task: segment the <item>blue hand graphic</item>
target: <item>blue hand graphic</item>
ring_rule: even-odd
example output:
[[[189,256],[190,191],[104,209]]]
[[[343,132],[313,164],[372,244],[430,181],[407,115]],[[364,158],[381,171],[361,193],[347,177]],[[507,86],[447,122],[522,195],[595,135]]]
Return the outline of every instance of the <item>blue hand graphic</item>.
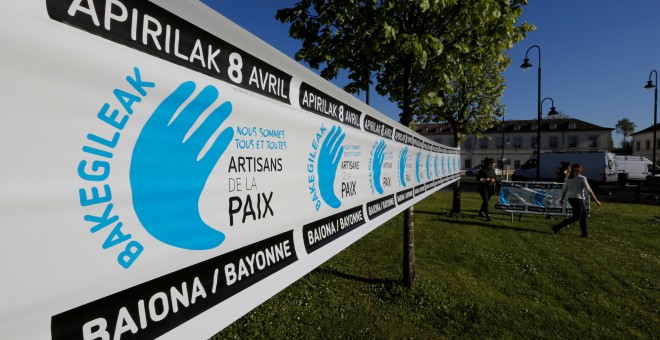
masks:
[[[426,171],[427,179],[431,180],[430,165],[430,154],[427,154],[426,161]]]
[[[210,249],[219,246],[225,239],[224,233],[210,227],[200,217],[198,205],[201,193],[212,170],[231,142],[234,132],[232,128],[225,128],[205,154],[201,152],[213,134],[232,112],[231,102],[225,102],[211,112],[196,130],[190,131],[192,126],[204,111],[208,109],[218,98],[218,91],[214,86],[208,86],[187,104],[176,118],[172,117],[192,95],[196,87],[195,82],[184,82],[160,104],[143,128],[135,145],[130,166],[130,179],[134,207],[136,214],[146,231],[160,241],[169,245],[185,249],[198,250]]]
[[[447,176],[446,175],[445,165],[446,155],[443,154],[441,160],[441,171],[443,176]]]
[[[535,205],[543,207],[544,206],[545,206],[543,202],[544,200],[548,195],[548,193],[544,191],[541,190],[536,192],[533,197],[533,201]]]
[[[421,151],[417,153],[415,166],[416,174],[416,179],[418,183],[421,183],[420,173],[421,159]]]
[[[440,176],[438,168],[438,156],[436,153],[434,160],[434,168],[435,178],[439,178]]]
[[[326,137],[320,150],[318,161],[319,190],[322,198],[326,204],[333,208],[339,208],[341,203],[334,191],[334,183],[340,159],[343,153],[344,147],[341,145],[345,137],[345,133],[342,133],[341,127],[337,126],[333,126],[330,132]]]
[[[503,188],[500,192],[499,199],[502,204],[507,205],[509,204],[508,198],[511,194],[511,190],[507,188]]]
[[[405,170],[407,162],[407,157],[408,149],[406,146],[401,153],[400,157],[399,170],[400,181],[403,187],[406,187],[405,174]]]
[[[386,146],[385,142],[382,139],[378,144],[375,151],[374,155],[373,166],[373,174],[374,186],[376,190],[379,194],[383,194],[383,189],[380,182],[381,173],[384,159],[384,153]]]

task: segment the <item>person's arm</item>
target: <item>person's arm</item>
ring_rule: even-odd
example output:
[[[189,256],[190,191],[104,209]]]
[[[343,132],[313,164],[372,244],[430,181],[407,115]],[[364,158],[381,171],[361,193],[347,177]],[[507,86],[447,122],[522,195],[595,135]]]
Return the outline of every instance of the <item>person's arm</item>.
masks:
[[[476,177],[476,180],[481,183],[487,183],[491,180],[488,177],[487,171],[483,168],[481,169],[480,169]]]
[[[486,184],[493,183],[495,182],[495,178],[490,177],[487,170],[483,168],[482,167],[478,173],[476,178],[478,182]],[[493,172],[494,174],[494,169]]]
[[[489,179],[490,183],[494,185],[496,183],[497,179],[496,171],[493,167],[490,171],[491,176],[489,176],[488,181]]]
[[[559,203],[563,206],[564,202],[564,199],[568,189],[569,181],[565,181],[563,185],[562,191]]]
[[[601,202],[597,199],[593,191],[591,192],[590,193],[590,194],[594,201],[598,206],[601,206]]]
[[[586,178],[587,177],[583,177],[583,181],[585,189],[587,190],[591,197],[598,206],[601,206],[601,202],[598,200],[593,191],[590,187]]]

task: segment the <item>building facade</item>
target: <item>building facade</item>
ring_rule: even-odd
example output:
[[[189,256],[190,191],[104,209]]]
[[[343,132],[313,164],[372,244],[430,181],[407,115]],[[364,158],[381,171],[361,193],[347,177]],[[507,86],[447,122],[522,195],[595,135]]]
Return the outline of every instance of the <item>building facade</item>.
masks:
[[[634,133],[631,135],[632,137],[633,155],[639,156],[643,156],[650,160],[654,159],[653,158],[653,134],[654,130],[652,126]],[[660,124],[656,125],[657,130],[656,135],[656,161],[657,165],[660,165]]]
[[[487,156],[498,161],[498,168],[511,170],[517,168],[531,157],[535,156],[537,148],[537,135],[539,127],[537,120],[510,120],[502,122],[483,132],[485,138],[479,138],[474,135],[467,135],[464,142],[460,146],[461,150],[462,170],[481,164]],[[540,128],[541,134],[540,152],[596,152],[609,151],[613,148],[612,131],[615,129],[598,126],[575,118],[552,118],[542,120]],[[454,146],[454,135],[447,123],[429,123],[427,124],[417,124],[417,132],[436,142],[450,146]]]

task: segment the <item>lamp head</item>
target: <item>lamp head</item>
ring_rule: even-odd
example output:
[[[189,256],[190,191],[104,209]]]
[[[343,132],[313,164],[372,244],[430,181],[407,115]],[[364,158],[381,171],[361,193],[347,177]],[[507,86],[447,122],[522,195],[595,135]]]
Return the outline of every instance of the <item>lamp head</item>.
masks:
[[[548,114],[550,116],[560,115],[559,114],[559,113],[554,106],[552,106]]]
[[[526,71],[533,66],[530,62],[529,64],[529,58],[525,58],[523,63],[520,67],[524,70],[522,71]]]
[[[656,87],[656,85],[654,85],[652,80],[648,80],[646,85],[644,87],[645,89],[650,90]]]

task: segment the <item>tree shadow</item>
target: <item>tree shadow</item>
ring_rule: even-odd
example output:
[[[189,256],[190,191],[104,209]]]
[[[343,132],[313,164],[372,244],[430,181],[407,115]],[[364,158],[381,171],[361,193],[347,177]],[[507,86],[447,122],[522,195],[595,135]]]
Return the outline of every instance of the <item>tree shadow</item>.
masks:
[[[414,213],[417,214],[437,215],[447,216],[448,212],[429,211],[425,211],[415,210]]]
[[[420,211],[416,210],[415,214],[422,214],[445,217],[443,218],[435,218],[433,220],[456,225],[466,225],[484,227],[494,229],[510,230],[520,232],[528,232],[544,234],[551,233],[551,231],[549,231],[519,227],[497,224],[497,221],[487,222],[480,220],[478,222],[457,220],[450,218],[451,212],[445,211]],[[462,210],[460,214],[463,218],[470,218],[477,219],[478,211],[474,210]]]
[[[464,221],[458,221],[454,219],[446,218],[435,218],[434,221],[444,222],[455,225],[465,225],[482,227],[494,229],[506,230],[510,230],[520,232],[529,232],[534,233],[545,234],[552,233],[549,229],[548,231],[542,230],[534,229],[519,227],[510,226],[498,224],[496,221],[486,222],[478,221],[480,222]]]
[[[399,280],[389,279],[371,278],[367,278],[345,273],[339,271],[334,269],[316,268],[314,271],[321,274],[333,275],[344,279],[361,282],[369,284],[379,284],[388,286],[397,285],[401,285],[403,281]]]

